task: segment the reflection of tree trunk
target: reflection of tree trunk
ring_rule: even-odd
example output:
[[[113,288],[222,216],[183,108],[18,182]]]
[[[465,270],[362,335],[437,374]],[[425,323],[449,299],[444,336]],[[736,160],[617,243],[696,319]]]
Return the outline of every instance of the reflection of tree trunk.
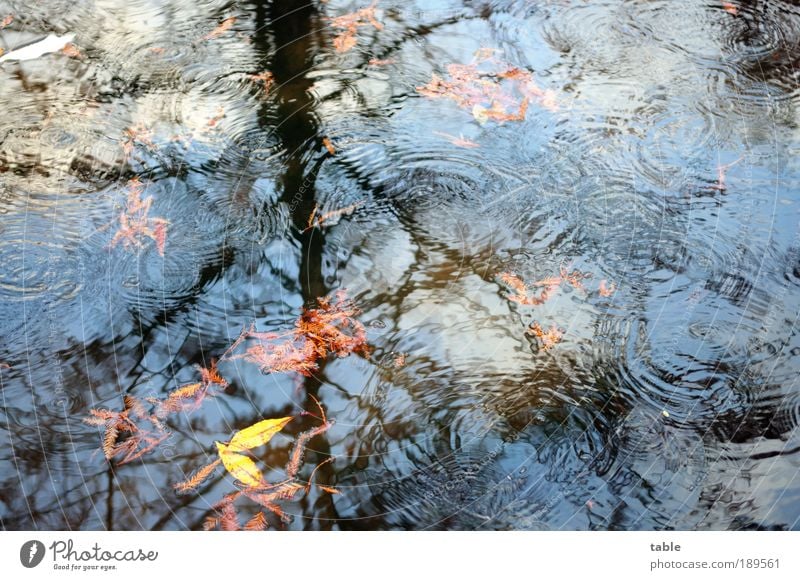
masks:
[[[300,3],[277,0],[267,5],[259,4],[256,13],[256,34],[254,40],[257,47],[267,54],[274,43],[270,69],[275,81],[273,93],[276,97],[278,118],[274,131],[282,142],[285,152],[283,172],[281,179],[281,200],[289,206],[296,235],[301,243],[300,290],[305,303],[311,303],[328,292],[322,273],[322,258],[325,238],[320,231],[303,231],[316,204],[315,185],[318,165],[310,163],[309,151],[315,149],[320,139],[318,123],[314,113],[314,100],[310,92],[312,82],[305,74],[312,68],[315,52],[323,44],[320,40],[322,24],[314,3]],[[326,493],[313,508],[307,508],[321,527],[328,527],[338,518],[332,498]],[[320,462],[330,455],[330,445],[323,435],[311,440],[310,446],[318,451],[317,458],[310,454],[308,461]],[[304,381],[305,393],[317,396],[320,381],[312,376]],[[334,472],[331,464],[326,464],[317,473],[317,480],[329,482]],[[320,423],[314,417],[304,417],[302,423],[297,426],[299,430],[311,429]],[[309,396],[303,406],[311,411],[314,407],[314,403]],[[271,126],[270,120],[264,119],[265,126]]]
[[[285,148],[284,170],[282,178],[282,201],[289,205],[293,223],[299,233],[303,230],[315,204],[315,191],[316,167],[309,169],[307,155],[310,145],[319,139],[317,121],[313,113],[314,102],[310,92],[312,83],[305,74],[312,67],[315,50],[318,46],[319,17],[316,8],[311,2],[300,7],[294,2],[276,1],[266,7],[258,6],[256,46],[267,49],[266,31],[275,48],[270,68],[275,80],[274,91],[277,97],[278,120],[275,129]],[[327,290],[321,275],[322,237],[310,231],[299,235],[302,247],[300,288],[304,299],[308,300],[324,295]]]

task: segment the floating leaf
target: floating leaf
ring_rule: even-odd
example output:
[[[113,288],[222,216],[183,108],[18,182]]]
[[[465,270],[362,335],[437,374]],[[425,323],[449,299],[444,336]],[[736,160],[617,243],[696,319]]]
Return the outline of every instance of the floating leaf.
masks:
[[[219,518],[220,528],[224,531],[237,531],[241,529],[236,510],[232,503],[226,503],[221,510],[221,517]]]
[[[244,329],[240,335],[223,355],[220,360],[243,359],[258,365],[262,372],[298,372],[307,376],[317,369],[319,359],[323,359],[331,353],[344,357],[354,353],[369,357],[370,349],[367,343],[366,331],[363,324],[354,318],[359,312],[343,291],[338,291],[335,296],[335,302],[330,297],[318,298],[318,308],[305,309],[295,323],[295,329],[282,333],[257,333],[254,325]],[[243,354],[233,354],[238,347],[249,339],[257,339],[259,343],[249,347]]]
[[[599,284],[598,293],[601,296],[605,297],[609,297],[613,295],[616,290],[616,286],[614,283],[608,284],[606,279],[602,279]]]
[[[562,341],[563,333],[556,325],[552,325],[551,328],[545,331],[538,322],[533,322],[529,327],[527,333],[533,335],[540,343],[542,350],[546,351]]]
[[[345,215],[350,215],[365,202],[362,200],[351,205],[340,209],[330,211],[323,214],[318,214],[318,208],[316,205],[308,221],[308,225],[305,231],[314,227],[321,227],[332,219]],[[335,154],[332,144],[331,148]]]
[[[453,144],[459,147],[468,148],[478,148],[479,144],[467,139],[462,135],[457,137],[446,133],[435,131],[434,134],[438,135],[445,138]]]
[[[220,442],[216,442],[219,456],[226,470],[237,480],[249,487],[256,487],[262,484],[263,480],[263,476],[253,460],[244,455],[231,451],[228,446]]]
[[[357,40],[354,34],[348,31],[339,35],[334,38],[333,42],[335,50],[340,53],[349,51],[351,49],[357,44]]]
[[[214,39],[220,36],[226,32],[234,25],[236,21],[236,17],[231,17],[224,20],[215,28],[208,34],[203,37],[202,36],[202,40],[209,40]]]
[[[530,306],[533,305],[540,305],[547,301],[554,286],[550,285],[546,285],[544,289],[537,295],[529,290],[528,285],[520,278],[515,274],[506,272],[499,275],[500,281],[512,289],[513,293],[506,295],[507,299],[518,304]],[[559,277],[555,286],[556,288],[561,282]],[[535,282],[534,286],[539,286]]]
[[[140,124],[126,128],[123,132],[123,148],[126,158],[131,156],[137,144],[142,145],[150,150],[154,150],[155,146],[152,140],[152,131],[142,124]],[[137,177],[130,181],[138,181]]]
[[[718,175],[717,180],[715,184],[710,187],[713,189],[723,192],[727,190],[726,179],[727,171],[741,161],[742,161],[743,157],[741,157],[730,163],[723,165],[718,165],[717,170]]]
[[[274,75],[270,72],[266,71],[261,73],[248,75],[251,81],[256,84],[260,84],[264,95],[268,93],[274,83]]]
[[[207,127],[211,128],[215,127],[225,116],[225,110],[222,106],[218,107],[214,116],[207,121]]]
[[[168,221],[158,218],[153,218],[155,225],[152,231],[152,235],[150,237],[154,240],[157,251],[161,257],[164,257],[165,251]]]
[[[448,77],[444,78],[434,74],[427,85],[416,87],[417,92],[429,98],[447,98],[452,100],[460,107],[471,111],[476,121],[482,125],[491,120],[502,123],[508,121],[521,121],[525,119],[530,100],[536,101],[546,109],[556,111],[558,107],[555,93],[550,90],[544,90],[536,85],[531,72],[506,64],[491,55],[495,52],[488,49],[481,49],[470,64],[462,64],[454,63],[447,66]]]
[[[243,529],[249,531],[263,531],[268,527],[268,523],[265,516],[264,512],[260,511],[254,516],[245,524]]]
[[[142,247],[144,238],[152,239],[160,256],[164,256],[167,232],[168,220],[156,217],[149,217],[149,212],[152,204],[153,198],[149,196],[144,199],[140,198],[144,186],[137,177],[128,182],[128,196],[125,210],[118,215],[119,227],[109,245],[111,249],[121,242],[125,248],[136,247]],[[128,144],[134,142],[129,140]]]
[[[74,44],[68,43],[62,48],[60,52],[65,55],[74,58],[83,58],[83,53]]]
[[[107,459],[120,458],[119,465],[132,461],[155,449],[171,435],[162,420],[170,414],[186,410],[187,406],[196,408],[214,385],[228,385],[217,372],[213,361],[209,369],[200,369],[202,382],[182,386],[171,392],[165,399],[149,398],[145,401],[153,406],[149,412],[142,401],[131,395],[123,395],[123,411],[114,411],[107,409],[91,409],[88,416],[82,420],[87,424],[105,428],[102,443],[102,449]],[[149,207],[148,203],[139,201],[138,208]],[[210,474],[214,465],[202,474]]]
[[[290,416],[277,419],[267,419],[259,422],[236,433],[231,440],[227,447],[231,451],[237,452],[246,450],[250,450],[265,444],[289,422],[294,418]]]
[[[356,35],[359,27],[372,26],[377,30],[382,30],[383,26],[377,19],[375,15],[377,0],[368,7],[354,12],[330,19],[331,27],[343,30],[333,40],[334,47],[337,52],[346,52],[353,48],[357,43]]]
[[[724,11],[732,15],[738,15],[738,7],[734,4],[730,2],[722,2],[722,7]]]
[[[396,63],[395,59],[385,59],[371,58],[368,63],[369,66],[380,67],[390,65]]]
[[[334,424],[330,422],[326,422],[321,425],[308,431],[301,433],[298,437],[290,454],[290,458],[286,468],[286,472],[289,477],[295,478],[301,466],[304,454],[306,449],[306,445],[312,438],[325,432]]]
[[[249,487],[255,487],[261,485],[263,481],[263,476],[253,460],[240,453],[265,444],[289,422],[293,417],[285,417],[278,419],[269,419],[261,421],[236,433],[228,444],[216,442],[217,448],[224,467],[234,478]]]
[[[173,487],[180,493],[184,493],[195,489],[205,481],[214,471],[220,463],[221,459],[218,459],[213,462],[199,469],[185,481],[177,483]]]

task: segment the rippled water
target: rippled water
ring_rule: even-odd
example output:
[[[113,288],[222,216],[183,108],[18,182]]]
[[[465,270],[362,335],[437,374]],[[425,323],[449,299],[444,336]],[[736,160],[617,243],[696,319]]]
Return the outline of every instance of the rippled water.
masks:
[[[0,2],[0,17],[15,16],[0,35],[5,52],[52,34],[74,33],[77,52],[0,63],[0,394],[0,522],[5,529],[197,529],[232,483],[220,471],[201,494],[177,495],[170,486],[214,456],[213,443],[262,418],[297,414],[318,397],[336,426],[310,443],[310,464],[334,456],[318,473],[318,480],[341,490],[335,496],[315,490],[287,506],[293,529],[800,529],[800,385],[800,340],[796,328],[800,299],[798,72],[800,9],[793,2],[595,1],[378,2],[376,14],[384,28],[361,27],[353,50],[336,53],[329,18],[364,8],[365,2],[86,1]],[[289,327],[302,306],[343,287],[362,309],[373,356],[330,359],[313,378],[260,373],[254,365],[227,363],[228,392],[173,423],[177,437],[143,460],[112,469],[98,451],[101,433],[81,421],[92,407],[120,408],[123,393],[155,397],[196,378],[195,366],[220,355],[247,323],[272,331]],[[415,90],[452,63],[468,63],[479,49],[492,48],[508,64],[533,73],[539,87],[555,92],[557,110],[532,103],[523,122],[481,123],[451,100],[426,98]],[[129,181],[136,176],[154,201],[149,214],[170,221],[163,258],[154,243],[110,247]],[[566,285],[541,306],[512,303],[497,275],[510,271],[529,281],[557,275],[562,266],[589,274],[586,292]],[[304,415],[257,458],[276,468],[285,462],[292,436],[316,423]],[[546,350],[525,330],[533,320],[564,331],[562,342]],[[323,227],[303,231],[316,204],[325,212],[358,204]],[[269,92],[248,76],[266,71],[275,76]],[[608,297],[595,292],[601,279],[616,287]],[[227,31],[211,32],[228,17],[237,19]],[[454,144],[461,135],[479,147]],[[143,129],[132,143],[124,131]]]

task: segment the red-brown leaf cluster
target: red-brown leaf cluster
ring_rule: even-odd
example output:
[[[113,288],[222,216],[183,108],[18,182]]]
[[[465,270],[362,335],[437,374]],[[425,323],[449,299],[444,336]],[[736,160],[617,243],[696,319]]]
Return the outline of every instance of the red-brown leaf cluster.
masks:
[[[371,26],[379,31],[383,29],[383,25],[376,19],[375,13],[377,0],[369,6],[355,12],[329,19],[330,23],[333,28],[341,30],[333,40],[334,47],[337,52],[346,52],[353,48],[357,43],[357,34],[358,28],[366,26]]]
[[[561,285],[568,284],[582,291],[586,290],[582,281],[587,278],[591,277],[591,274],[583,273],[578,270],[568,271],[566,267],[562,266],[558,275],[544,278],[533,283],[532,288],[514,273],[504,272],[499,275],[500,280],[509,288],[510,293],[505,296],[510,301],[525,305],[531,306],[544,304]]]
[[[307,222],[307,226],[304,231],[315,228],[320,228],[327,224],[333,219],[343,216],[350,215],[359,207],[364,203],[363,200],[342,208],[323,213],[319,213],[319,206],[316,204]],[[334,149],[332,154],[336,154]],[[333,148],[331,144],[331,149]]]
[[[160,420],[174,413],[189,413],[199,408],[207,396],[214,396],[218,394],[228,386],[228,382],[217,373],[216,364],[213,360],[211,366],[207,369],[200,366],[201,382],[184,385],[170,392],[165,399],[148,399],[154,406],[154,413]]]
[[[582,272],[577,269],[570,270],[562,265],[559,269],[558,275],[546,277],[529,284],[513,273],[505,272],[498,275],[499,279],[507,288],[508,292],[505,296],[507,300],[526,306],[538,306],[543,304],[563,285],[568,285],[585,293],[588,292],[584,284],[584,280],[591,278],[591,274]],[[539,322],[532,322],[525,333],[534,336],[542,350],[546,351],[563,340],[563,332],[556,325],[552,325],[550,329],[544,330]],[[598,296],[611,297],[617,289],[615,284],[602,279],[597,289]]]
[[[526,333],[534,336],[543,350],[546,351],[561,342],[564,333],[554,324],[548,330],[544,330],[538,322],[532,322]]]
[[[293,329],[285,333],[257,332],[254,324],[244,330],[221,359],[228,360],[240,359],[256,364],[263,373],[282,372],[296,372],[309,377],[318,367],[318,362],[331,354],[342,357],[354,354],[369,356],[365,326],[355,318],[360,312],[341,290],[333,297],[319,298],[317,307],[303,310]],[[248,341],[256,341],[243,354],[233,354],[239,345]]]
[[[481,146],[479,144],[466,138],[462,135],[458,136],[454,136],[446,133],[435,131],[434,134],[445,138],[451,143],[456,146],[464,148],[477,148]]]
[[[603,297],[609,297],[613,295],[616,290],[616,286],[613,282],[609,284],[607,280],[603,278],[600,282],[598,290],[598,294]]]
[[[209,33],[207,35],[203,36],[201,40],[209,40],[214,39],[222,35],[229,30],[230,30],[237,20],[236,17],[229,17],[223,21]]]
[[[301,491],[308,492],[313,483],[314,476],[318,468],[331,460],[330,458],[319,464],[314,470],[307,481],[298,480],[298,472],[302,465],[307,443],[314,437],[326,432],[333,424],[326,420],[322,412],[323,424],[298,435],[290,452],[289,459],[285,467],[286,479],[276,483],[265,483],[245,486],[224,496],[222,500],[213,506],[215,514],[206,518],[203,529],[210,530],[218,527],[222,530],[263,530],[269,526],[264,512],[260,511],[241,528],[235,503],[240,498],[246,498],[279,517],[283,521],[288,521],[288,517],[278,502],[293,500],[297,493]],[[207,477],[206,470],[210,473],[218,465],[218,461],[198,471],[196,475],[175,487],[183,491],[195,486]],[[338,495],[339,491],[332,487],[317,485],[322,491]],[[195,482],[201,475],[202,479]]]
[[[137,399],[129,395],[124,395],[124,407],[122,411],[113,411],[105,409],[90,409],[90,417],[83,419],[87,424],[104,427],[102,447],[104,454],[108,460],[119,458],[119,465],[125,464],[138,458],[151,451],[168,438],[170,434],[159,420],[146,412],[142,403]]]
[[[154,150],[156,148],[152,140],[152,131],[141,123],[134,126],[126,128],[123,132],[123,149],[126,159],[130,157],[138,144],[143,146],[150,150]]]
[[[71,43],[68,43],[62,48],[60,52],[65,55],[72,58],[83,58],[83,54],[77,46]]]
[[[717,170],[717,180],[715,184],[710,187],[713,189],[723,192],[727,190],[726,177],[728,170],[740,162],[743,158],[741,157],[730,163],[722,165],[718,165]]]
[[[248,75],[249,79],[256,85],[260,85],[263,95],[267,95],[272,87],[274,83],[274,75],[270,72],[266,71],[261,73]]]
[[[542,106],[550,110],[558,110],[554,91],[540,89],[535,83],[531,72],[509,65],[495,58],[492,51],[483,50],[478,52],[470,64],[448,64],[447,69],[447,78],[434,74],[431,81],[426,85],[417,87],[418,93],[431,98],[446,98],[452,100],[460,107],[471,111],[476,119],[482,123],[491,120],[499,122],[524,120],[530,100],[537,101]]]
[[[143,238],[149,238],[153,240],[159,255],[164,256],[167,232],[168,221],[162,218],[149,217],[149,213],[153,200],[151,195],[142,200],[141,195],[144,185],[136,177],[128,182],[128,195],[125,210],[121,212],[118,219],[119,223],[118,229],[108,246],[112,248],[121,242],[125,248],[136,247],[143,247]]]
[[[197,408],[207,394],[214,394],[210,390],[223,388],[228,384],[217,373],[213,362],[210,369],[201,369],[201,382],[183,386],[171,392],[163,399],[148,398],[146,402],[150,405],[150,411],[145,407],[145,403],[130,395],[123,396],[123,410],[91,409],[89,417],[84,419],[87,424],[104,427],[102,449],[107,459],[119,458],[120,465],[130,462],[152,451],[172,434],[163,422],[172,413],[189,412]]]
[[[204,529],[240,530],[262,530],[268,527],[267,512],[275,513],[283,522],[288,519],[279,502],[291,500],[301,491],[308,492],[312,485],[329,494],[339,494],[336,488],[314,483],[314,477],[318,468],[334,459],[329,458],[317,465],[307,480],[301,480],[299,476],[307,446],[311,439],[326,432],[334,424],[326,418],[323,407],[317,402],[319,414],[302,413],[318,417],[321,424],[297,435],[289,454],[285,469],[286,479],[276,483],[267,482],[253,460],[242,453],[268,442],[292,418],[266,419],[237,432],[227,444],[216,442],[220,458],[197,469],[184,481],[173,486],[179,494],[195,491],[222,465],[237,481],[239,489],[227,495],[213,507],[215,513],[206,519]],[[318,299],[316,308],[303,309],[292,330],[282,333],[257,333],[254,324],[245,329],[220,360],[243,359],[257,364],[265,372],[296,372],[307,374],[318,368],[319,361],[330,355],[342,357],[355,353],[367,356],[369,352],[364,325],[354,317],[360,312],[342,290],[333,296]],[[210,367],[199,369],[201,381],[177,387],[163,398],[149,398],[144,402],[131,396],[124,396],[124,410],[92,409],[84,422],[103,428],[102,449],[109,460],[117,459],[120,465],[134,460],[155,449],[171,435],[164,422],[170,415],[194,411],[209,397],[220,393],[228,384],[212,361]],[[242,526],[235,503],[241,496],[259,505],[261,509]],[[137,211],[149,207],[149,202],[137,196],[130,202],[130,209]],[[235,350],[246,341],[257,341],[240,354],[234,354]]]
[[[723,10],[730,14],[735,16],[738,15],[738,9],[737,5],[730,2],[722,2],[722,6]]]

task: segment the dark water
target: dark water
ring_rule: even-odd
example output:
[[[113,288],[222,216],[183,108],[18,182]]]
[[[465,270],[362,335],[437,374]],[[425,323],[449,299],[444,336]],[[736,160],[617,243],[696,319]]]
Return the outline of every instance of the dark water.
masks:
[[[379,2],[376,14],[384,28],[360,27],[355,48],[337,54],[328,19],[366,7],[356,2],[93,1],[59,2],[0,2],[0,17],[15,15],[0,37],[6,51],[49,34],[74,33],[79,55],[52,54],[0,65],[0,341],[2,412],[0,419],[0,523],[6,529],[198,529],[216,501],[235,487],[220,469],[200,494],[177,495],[170,486],[215,456],[214,442],[262,418],[297,414],[318,397],[336,426],[310,442],[304,472],[331,455],[316,477],[342,491],[334,496],[315,489],[285,506],[294,529],[800,529],[800,340],[796,328],[800,295],[798,74],[800,6],[792,2],[712,1],[564,1]],[[313,378],[269,374],[241,361],[221,366],[232,387],[194,413],[171,421],[174,437],[143,460],[112,469],[98,452],[101,432],[81,422],[91,407],[121,408],[124,392],[147,398],[197,379],[196,366],[220,355],[247,323],[268,331],[290,327],[303,306],[341,287],[361,306],[373,356],[329,359]],[[556,93],[557,111],[532,101],[524,122],[481,123],[451,100],[425,98],[415,90],[452,63],[468,63],[480,48],[494,48],[506,63],[534,73],[537,84]],[[139,176],[153,202],[150,213],[170,222],[163,258],[149,239],[139,248],[109,247],[129,179]],[[587,292],[564,285],[543,306],[510,303],[497,274],[512,271],[529,281],[556,275],[562,265],[588,273]],[[303,415],[256,457],[276,470],[284,464],[293,436],[317,423]],[[563,342],[544,350],[525,330],[533,320],[564,330]],[[322,227],[303,231],[316,203],[325,211],[361,204]],[[267,94],[246,75],[271,71],[276,81]],[[126,158],[125,129],[149,128]],[[468,138],[480,147],[459,147],[441,134]],[[231,29],[204,39],[221,21],[234,17]],[[601,279],[617,285],[610,297],[595,292]]]

